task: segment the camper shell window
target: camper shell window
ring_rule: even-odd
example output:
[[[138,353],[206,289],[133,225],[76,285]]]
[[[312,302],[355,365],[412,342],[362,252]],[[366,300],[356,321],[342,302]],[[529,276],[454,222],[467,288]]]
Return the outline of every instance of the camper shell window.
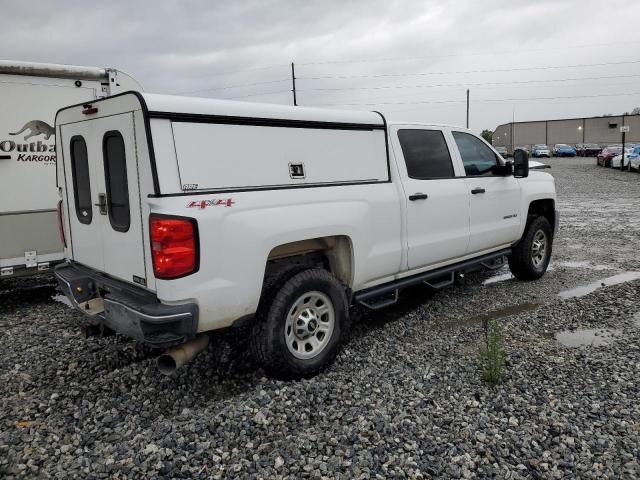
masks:
[[[129,195],[125,149],[124,139],[119,131],[110,131],[104,134],[103,143],[103,151],[105,175],[106,179],[107,201],[108,216],[113,229],[120,232],[128,232],[130,225],[130,214]]]
[[[70,145],[72,176],[76,212],[79,222],[85,224],[90,224],[92,221],[92,215],[91,192],[87,150],[86,142],[82,136],[75,136],[71,138]]]

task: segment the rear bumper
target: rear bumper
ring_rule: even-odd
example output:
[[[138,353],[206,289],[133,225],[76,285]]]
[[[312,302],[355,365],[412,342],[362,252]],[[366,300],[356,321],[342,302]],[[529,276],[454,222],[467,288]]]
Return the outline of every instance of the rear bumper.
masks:
[[[198,318],[198,309],[196,304],[191,303],[176,305],[161,304],[153,293],[114,279],[88,268],[74,263],[65,263],[55,268],[55,276],[61,289],[77,309],[88,315],[92,324],[106,326],[119,333],[153,347],[163,348],[182,343],[196,337]]]

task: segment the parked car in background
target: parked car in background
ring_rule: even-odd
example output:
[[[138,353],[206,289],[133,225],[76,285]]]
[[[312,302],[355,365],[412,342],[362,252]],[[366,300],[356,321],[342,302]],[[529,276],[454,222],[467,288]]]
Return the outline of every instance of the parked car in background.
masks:
[[[503,158],[508,158],[509,154],[508,155],[508,150],[506,147],[502,146],[496,146],[495,149]]]
[[[597,144],[582,144],[576,149],[578,155],[584,157],[591,157],[596,156],[602,151],[602,147]]]
[[[611,166],[612,158],[622,153],[622,147],[611,146],[603,149],[600,154],[597,155],[597,165],[607,167]]]
[[[556,144],[554,150],[554,156],[561,157],[576,157],[577,153],[575,148],[567,144]]]
[[[638,166],[640,163],[640,144],[638,145],[634,145],[629,148],[625,148],[624,161],[624,167],[629,169],[629,167],[633,170],[638,170]],[[620,168],[621,158],[622,160],[622,155],[618,155],[612,158],[611,164],[612,168]]]
[[[551,156],[550,154],[550,150],[548,146],[544,144],[537,144],[533,146],[532,151],[532,156],[537,158],[541,157],[545,157],[549,158]]]
[[[521,146],[515,146],[514,148],[514,152],[517,150],[523,150],[529,154],[530,154],[530,150],[528,146],[524,145],[519,145]]]
[[[630,148],[625,148],[624,151],[624,156],[621,153],[615,156],[611,159],[611,167],[614,168],[621,168],[621,163],[623,163],[624,167],[627,167],[629,162],[628,155],[630,154],[631,150]],[[624,157],[624,161],[622,160],[623,158]]]
[[[640,145],[636,145],[632,150],[629,155],[629,161],[630,169],[633,170],[640,172]]]

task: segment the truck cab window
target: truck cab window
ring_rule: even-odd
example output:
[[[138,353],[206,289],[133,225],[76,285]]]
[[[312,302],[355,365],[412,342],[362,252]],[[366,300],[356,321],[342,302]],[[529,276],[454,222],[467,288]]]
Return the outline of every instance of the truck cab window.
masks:
[[[72,179],[75,202],[76,213],[79,221],[84,224],[90,224],[92,220],[92,208],[90,182],[87,148],[84,138],[81,136],[73,136],[70,142],[70,151],[72,174]]]
[[[426,179],[449,178],[454,176],[453,166],[448,148],[442,132],[438,130],[410,129],[402,129],[398,131],[398,136],[407,168],[408,176],[414,179]]]
[[[114,230],[122,232],[128,231],[130,226],[130,215],[129,196],[124,139],[118,131],[110,131],[105,134],[103,141],[103,150],[107,195],[107,208],[110,222]]]
[[[464,165],[466,176],[491,176],[493,167],[499,164],[496,154],[484,143],[474,136],[464,132],[452,132]]]

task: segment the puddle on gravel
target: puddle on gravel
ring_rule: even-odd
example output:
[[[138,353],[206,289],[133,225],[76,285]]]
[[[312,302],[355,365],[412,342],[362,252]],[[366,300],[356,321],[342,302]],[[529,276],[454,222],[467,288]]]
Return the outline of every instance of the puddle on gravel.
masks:
[[[510,271],[508,271],[505,273],[499,274],[491,277],[487,279],[482,282],[483,285],[487,285],[512,279],[513,278],[514,278]]]
[[[593,270],[597,271],[610,270],[616,270],[615,266],[602,265],[592,264],[588,261],[556,261],[551,264],[558,267],[573,268],[581,268]]]
[[[466,320],[459,320],[448,322],[443,325],[447,328],[452,328],[462,326],[467,326],[480,324],[484,321],[488,321],[497,320],[514,315],[535,310],[542,304],[538,302],[527,302],[521,304],[513,305],[490,311],[483,314],[467,318]]]
[[[55,301],[63,304],[71,308],[75,308],[74,307],[70,300],[64,295],[60,294],[57,294],[52,296],[51,295],[51,299]]]
[[[597,271],[612,270],[616,270],[617,267],[605,265],[593,264],[588,261],[553,261],[548,267],[547,271],[554,271],[556,267],[583,269],[587,269]],[[514,278],[510,271],[504,273],[500,273],[486,279],[481,283],[484,285],[488,285],[499,282],[510,280]]]
[[[640,279],[640,272],[634,271],[629,271],[609,277],[597,280],[591,283],[562,291],[558,294],[562,299],[566,299],[583,296],[593,292],[602,287],[616,285],[635,280]]]
[[[478,318],[483,319],[494,320],[534,310],[538,308],[542,304],[538,302],[527,302],[521,304],[513,305],[491,311],[477,317]]]
[[[609,345],[616,337],[622,333],[621,330],[611,329],[578,329],[580,330],[568,331],[564,331],[560,332],[555,335],[556,340],[561,344],[565,346],[574,348],[584,346],[598,346]]]

